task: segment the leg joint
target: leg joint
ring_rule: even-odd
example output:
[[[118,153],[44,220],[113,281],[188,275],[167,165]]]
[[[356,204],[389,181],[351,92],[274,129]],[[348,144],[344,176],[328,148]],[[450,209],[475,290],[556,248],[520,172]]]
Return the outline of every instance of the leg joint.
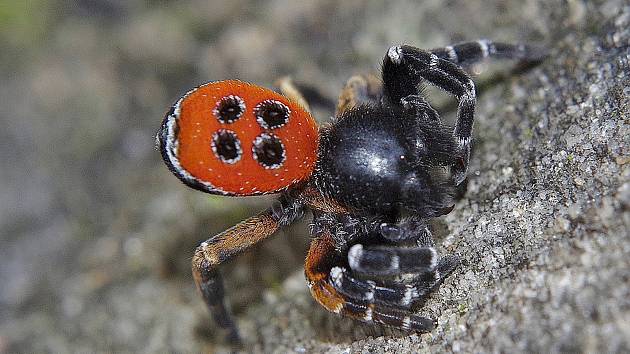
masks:
[[[403,55],[402,48],[399,46],[393,46],[391,47],[390,47],[387,53],[388,58],[390,59],[392,63],[397,64],[401,64]]]
[[[194,272],[200,276],[202,281],[206,281],[208,279],[213,277],[213,275],[216,271],[216,266],[220,263],[218,255],[206,246],[203,242],[195,251],[192,261],[192,267]]]

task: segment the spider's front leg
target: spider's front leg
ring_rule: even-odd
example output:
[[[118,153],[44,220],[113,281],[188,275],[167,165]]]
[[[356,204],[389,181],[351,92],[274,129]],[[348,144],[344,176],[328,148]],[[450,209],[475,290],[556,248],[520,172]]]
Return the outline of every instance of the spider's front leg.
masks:
[[[459,261],[454,257],[439,259],[433,247],[413,247],[407,248],[392,246],[373,246],[365,247],[360,244],[353,245],[348,253],[348,262],[337,250],[335,238],[328,229],[322,229],[311,244],[306,263],[305,272],[312,294],[317,301],[329,311],[347,316],[363,322],[378,323],[406,330],[431,331],[435,325],[433,320],[415,314],[410,310],[413,304],[426,297],[429,292],[456,267]],[[428,238],[422,236],[418,237],[407,232],[409,228],[388,225],[387,230],[389,236],[400,241],[414,240],[420,243]],[[383,280],[384,277],[393,277],[403,274],[409,275],[405,281]]]
[[[420,95],[420,85],[424,80],[455,96],[459,102],[455,127],[453,133],[458,145],[459,161],[453,166],[452,171],[455,184],[458,185],[465,179],[470,156],[472,132],[476,99],[475,85],[471,78],[459,65],[468,65],[488,57],[518,60],[526,64],[536,63],[544,59],[547,54],[544,49],[521,45],[514,45],[502,43],[497,43],[487,40],[479,40],[427,51],[406,45],[391,47],[384,59],[382,74],[383,78],[385,98],[393,104],[416,105],[419,111],[428,112],[429,116],[435,115],[433,111]]]
[[[444,279],[458,266],[460,260],[455,256],[440,257],[434,248],[433,238],[423,218],[411,217],[394,224],[384,223],[380,225],[380,233],[383,238],[389,241],[390,245],[367,246],[356,244],[350,248],[347,256],[350,269],[333,270],[335,287],[342,293],[371,300],[381,304],[407,310],[416,302],[424,298]],[[394,279],[404,279],[404,281],[382,280],[387,278]]]
[[[192,262],[192,271],[196,285],[218,326],[228,331],[228,340],[234,344],[240,344],[241,342],[237,327],[233,321],[224,300],[223,282],[217,268],[221,264],[243,252],[253,245],[268,237],[281,227],[288,225],[302,216],[304,212],[304,205],[284,194],[272,206],[259,214],[250,218],[203,242],[196,249]]]
[[[327,232],[318,235],[312,242],[308,254],[305,267],[305,273],[311,293],[315,300],[330,312],[343,315],[364,322],[379,323],[408,330],[429,331],[434,328],[433,321],[427,318],[415,315],[406,311],[385,306],[365,298],[365,291],[358,296],[342,293],[334,284],[342,269],[333,260],[336,253],[333,237]],[[337,262],[344,262],[340,259],[336,259]]]
[[[469,161],[476,100],[475,85],[469,75],[459,66],[432,53],[410,46],[405,45],[391,47],[384,59],[383,67],[384,95],[393,104],[413,103],[420,94],[420,84],[425,80],[447,92],[454,95],[459,101],[457,117],[453,134],[457,142],[459,161],[452,167],[452,171],[455,184],[458,185],[465,179]]]
[[[523,44],[512,44],[497,42],[485,39],[481,39],[476,41],[459,43],[457,44],[440,48],[431,49],[430,52],[443,59],[459,65],[470,65],[480,61],[486,58],[491,58],[517,60],[526,63],[537,63],[544,59],[547,55],[547,51],[541,47],[535,47]]]

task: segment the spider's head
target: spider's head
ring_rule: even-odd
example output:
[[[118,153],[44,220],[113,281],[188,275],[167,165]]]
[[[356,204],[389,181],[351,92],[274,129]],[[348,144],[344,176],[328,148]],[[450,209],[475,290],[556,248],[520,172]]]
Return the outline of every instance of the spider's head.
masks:
[[[453,142],[449,130],[432,127],[439,126],[433,122],[425,127],[412,117],[406,116],[404,111],[392,107],[376,106],[361,106],[347,112],[330,127],[321,132],[320,147],[317,166],[314,176],[316,184],[322,193],[354,211],[375,214],[397,214],[401,211],[407,211],[427,217],[446,214],[452,208],[454,186],[445,166],[452,160]]]

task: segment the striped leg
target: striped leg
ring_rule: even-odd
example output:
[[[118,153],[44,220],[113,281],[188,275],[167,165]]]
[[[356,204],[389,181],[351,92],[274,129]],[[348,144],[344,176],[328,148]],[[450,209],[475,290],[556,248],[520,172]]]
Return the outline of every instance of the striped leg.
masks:
[[[459,263],[458,257],[452,256],[445,257],[440,259],[433,247],[433,239],[424,219],[412,216],[405,218],[394,224],[386,223],[380,224],[381,236],[396,246],[386,246],[382,245],[366,246],[355,244],[348,250],[347,257],[350,269],[339,266],[333,266],[330,271],[330,278],[334,289],[348,298],[356,299],[361,302],[405,310],[409,310],[414,303],[425,298],[432,290],[456,268]]]
[[[489,57],[492,58],[518,60],[524,62],[538,62],[544,59],[547,54],[544,49],[521,44],[510,44],[494,42],[484,39],[472,42],[467,42],[430,50],[430,52],[442,59],[461,65],[469,65]]]
[[[233,345],[241,342],[237,327],[233,321],[224,300],[224,292],[222,280],[217,268],[221,264],[231,259],[242,252],[271,235],[280,227],[288,225],[303,215],[303,206],[286,196],[281,196],[279,200],[270,208],[256,216],[250,218],[209,239],[198,246],[193,257],[192,264],[193,275],[196,285],[218,326],[228,331],[228,339]]]
[[[429,271],[418,274],[412,278],[403,282],[399,282],[380,280],[366,280],[357,278],[352,276],[351,271],[341,267],[333,267],[330,272],[333,286],[338,291],[348,297],[359,299],[365,302],[407,310],[416,302],[424,298],[445,278],[456,268],[459,260],[455,257],[445,257],[439,261],[436,267]]]
[[[413,248],[390,246],[371,246],[365,247],[359,243],[350,248],[348,255],[348,262],[351,269],[355,272],[366,275],[384,277],[410,273],[414,274],[432,271],[437,266],[438,258],[437,252],[432,247]]]
[[[421,331],[429,331],[436,327],[433,320],[416,315],[408,311],[386,306],[358,297],[349,296],[336,289],[330,272],[338,272],[340,268],[334,265],[343,260],[336,256],[334,240],[329,232],[323,232],[312,241],[305,264],[305,273],[311,293],[315,300],[328,310],[332,312],[365,322],[382,324],[406,330]]]
[[[391,47],[384,59],[382,72],[386,97],[393,103],[401,103],[404,98],[419,94],[419,85],[425,80],[443,90],[456,96],[459,102],[456,122],[453,134],[457,141],[459,156],[458,161],[452,168],[454,182],[457,186],[465,179],[470,155],[476,96],[474,83],[468,74],[459,66],[432,53],[413,47],[404,45]]]

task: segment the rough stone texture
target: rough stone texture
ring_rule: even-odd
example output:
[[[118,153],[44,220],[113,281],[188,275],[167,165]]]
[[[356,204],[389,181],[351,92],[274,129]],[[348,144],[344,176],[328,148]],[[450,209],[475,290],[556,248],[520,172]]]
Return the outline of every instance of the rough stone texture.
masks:
[[[201,238],[216,233],[268,204],[265,198],[237,200],[207,196],[184,188],[164,168],[152,148],[152,135],[169,103],[190,86],[209,79],[238,78],[269,86],[277,76],[289,74],[333,97],[350,74],[375,69],[388,46],[405,42],[428,48],[479,37],[544,44],[550,48],[550,58],[540,66],[524,74],[482,87],[477,115],[475,148],[468,192],[451,214],[434,224],[444,253],[456,253],[465,261],[419,311],[438,320],[440,326],[430,334],[414,335],[363,325],[328,314],[311,299],[299,268],[308,242],[306,223],[295,225],[225,268],[229,294],[250,351],[263,352],[616,352],[630,352],[630,123],[630,7],[623,0],[546,2],[541,0],[469,2],[464,1],[380,2],[322,0],[298,5],[285,1],[178,2],[145,7],[144,2],[82,1],[73,3],[34,1],[5,6],[0,34],[1,105],[0,162],[0,352],[170,352],[226,351],[193,287],[188,267],[192,249]],[[484,72],[477,81],[484,82],[499,74],[490,63],[475,68]]]

